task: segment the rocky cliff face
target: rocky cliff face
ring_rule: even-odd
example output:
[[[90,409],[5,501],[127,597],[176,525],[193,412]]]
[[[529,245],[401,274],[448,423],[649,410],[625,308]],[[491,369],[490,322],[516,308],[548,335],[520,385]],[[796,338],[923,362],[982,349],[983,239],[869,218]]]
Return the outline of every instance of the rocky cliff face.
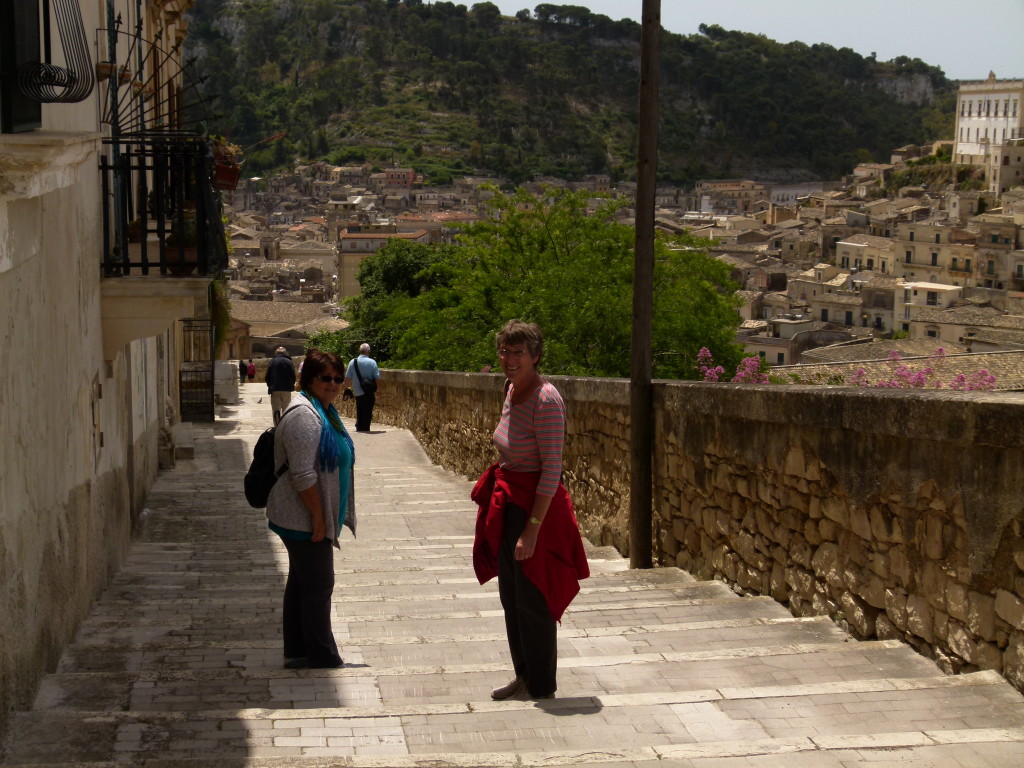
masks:
[[[930,77],[924,74],[912,74],[895,77],[881,77],[876,80],[876,84],[879,89],[895,97],[902,103],[910,105],[930,104],[934,102],[936,94]]]

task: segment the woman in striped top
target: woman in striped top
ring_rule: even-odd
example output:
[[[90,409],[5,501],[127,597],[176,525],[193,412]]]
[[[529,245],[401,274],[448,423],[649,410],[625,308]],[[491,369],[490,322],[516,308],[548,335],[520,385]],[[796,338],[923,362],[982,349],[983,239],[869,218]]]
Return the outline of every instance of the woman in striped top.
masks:
[[[497,336],[497,350],[502,369],[508,381],[502,415],[493,437],[500,461],[485,472],[472,496],[480,505],[473,562],[482,584],[496,573],[516,679],[492,692],[492,699],[507,699],[525,688],[533,698],[553,698],[556,688],[556,623],[579,588],[578,580],[589,575],[579,530],[568,494],[560,481],[565,428],[565,405],[557,389],[536,371],[543,352],[543,336],[537,325],[512,319]]]

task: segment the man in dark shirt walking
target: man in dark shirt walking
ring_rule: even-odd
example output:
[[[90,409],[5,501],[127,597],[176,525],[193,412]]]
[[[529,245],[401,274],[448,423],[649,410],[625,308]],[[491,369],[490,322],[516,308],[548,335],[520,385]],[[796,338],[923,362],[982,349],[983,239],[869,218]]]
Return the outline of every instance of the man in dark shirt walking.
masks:
[[[278,347],[275,356],[268,365],[266,379],[275,425],[290,402],[296,379],[294,364],[284,347]]]

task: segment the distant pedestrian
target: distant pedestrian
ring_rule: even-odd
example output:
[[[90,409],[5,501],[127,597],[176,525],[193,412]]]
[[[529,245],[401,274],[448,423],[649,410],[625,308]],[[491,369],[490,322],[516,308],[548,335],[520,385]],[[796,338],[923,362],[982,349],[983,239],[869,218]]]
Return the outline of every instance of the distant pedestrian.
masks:
[[[512,319],[496,336],[499,361],[507,379],[502,415],[492,437],[500,459],[483,473],[470,496],[479,506],[473,550],[474,569],[481,585],[496,575],[515,676],[511,682],[492,691],[491,698],[502,701],[525,690],[534,699],[553,698],[556,688],[557,661],[556,624],[579,590],[579,580],[589,577],[589,569],[572,503],[561,479],[566,414],[563,400],[554,385],[542,378],[536,368],[542,357],[543,339],[539,326]]]
[[[239,359],[239,368],[240,384],[244,384],[246,381],[248,367],[245,362],[246,361]]]
[[[380,372],[376,361],[369,357],[370,351],[370,345],[364,342],[359,349],[359,357],[351,359],[346,372],[346,386],[351,386],[355,394],[356,408],[356,420],[355,427],[357,432],[369,432],[378,384]]]
[[[249,383],[254,382],[256,373],[256,368],[254,363],[251,357],[248,362],[247,369],[247,375]]]
[[[276,425],[281,414],[289,405],[295,385],[296,375],[293,362],[283,346],[277,348],[275,356],[268,365],[266,376],[266,382],[270,398],[274,422]]]

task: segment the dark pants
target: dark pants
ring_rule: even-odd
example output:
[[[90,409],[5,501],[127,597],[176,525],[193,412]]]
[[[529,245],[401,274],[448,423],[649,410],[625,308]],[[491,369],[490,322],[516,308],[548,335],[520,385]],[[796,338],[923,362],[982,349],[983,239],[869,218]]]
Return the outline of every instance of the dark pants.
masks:
[[[375,393],[359,395],[355,397],[356,413],[356,422],[355,427],[357,431],[369,431],[372,414],[375,402]]]
[[[528,692],[533,696],[539,697],[554,693],[557,689],[556,678],[557,656],[556,623],[551,616],[543,594],[523,573],[521,565],[514,558],[515,546],[526,524],[527,512],[520,507],[506,503],[504,510],[504,525],[498,565],[499,593],[505,616],[506,630],[515,674],[526,679]]]
[[[311,666],[333,667],[341,665],[341,660],[331,626],[331,598],[334,586],[333,549],[331,541],[327,539],[317,542],[281,538],[288,552],[289,568],[284,596],[283,627],[284,655],[289,658],[307,657]]]

